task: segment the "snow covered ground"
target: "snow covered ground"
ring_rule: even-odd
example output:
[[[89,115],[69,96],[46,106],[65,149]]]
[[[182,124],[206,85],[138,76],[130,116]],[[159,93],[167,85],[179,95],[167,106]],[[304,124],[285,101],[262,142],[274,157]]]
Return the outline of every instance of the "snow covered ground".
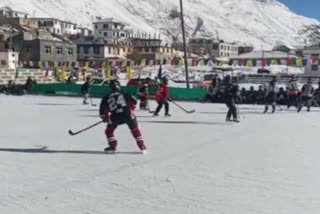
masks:
[[[298,114],[292,110],[265,115],[261,114],[263,106],[240,106],[242,124],[230,125],[224,122],[226,107],[222,105],[191,103],[179,103],[189,109],[196,109],[197,113],[189,115],[182,112],[174,106],[171,106],[173,117],[169,118],[159,117],[154,119],[146,112],[137,111],[142,131],[149,151],[147,155],[137,154],[138,150],[126,127],[120,127],[116,134],[119,141],[119,154],[107,155],[102,152],[106,144],[103,125],[75,137],[68,136],[67,130],[71,128],[76,130],[97,121],[97,107],[82,106],[80,98],[49,97],[33,96],[15,97],[0,95],[1,112],[0,135],[0,213],[21,214],[47,213],[54,214],[103,214],[107,213],[120,214],[161,214],[165,213],[180,214],[210,214],[214,213],[239,214],[270,214],[281,213],[320,214],[320,184],[319,145],[320,109],[313,109],[311,113],[302,112]]]

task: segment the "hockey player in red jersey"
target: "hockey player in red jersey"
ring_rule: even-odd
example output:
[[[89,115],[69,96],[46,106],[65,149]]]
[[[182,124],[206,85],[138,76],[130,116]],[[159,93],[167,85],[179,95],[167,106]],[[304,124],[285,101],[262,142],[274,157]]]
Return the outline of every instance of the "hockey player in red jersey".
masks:
[[[100,107],[100,116],[104,122],[108,123],[105,133],[106,134],[109,146],[104,151],[114,153],[116,150],[118,143],[114,135],[114,132],[119,125],[127,124],[130,130],[136,141],[138,146],[142,153],[146,153],[146,148],[140,131],[138,127],[138,123],[137,122],[136,117],[133,112],[138,101],[135,98],[128,94],[120,91],[121,86],[119,80],[113,80],[110,82],[111,92],[104,97],[101,102]]]
[[[168,79],[165,77],[163,77],[160,85],[159,85],[157,93],[155,98],[157,103],[158,103],[158,106],[155,111],[154,116],[158,116],[161,109],[162,109],[163,105],[165,106],[165,116],[171,116],[169,113],[169,103],[170,99],[169,96]]]

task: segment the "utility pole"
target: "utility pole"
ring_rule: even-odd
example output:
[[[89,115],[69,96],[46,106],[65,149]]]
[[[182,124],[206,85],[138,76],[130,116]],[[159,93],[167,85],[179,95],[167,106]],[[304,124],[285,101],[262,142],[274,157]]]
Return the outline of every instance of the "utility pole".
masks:
[[[183,0],[180,0],[180,4],[181,20],[182,31],[183,41],[184,58],[185,64],[184,62],[185,66],[186,80],[187,87],[189,90],[190,86],[189,79],[188,64],[187,57],[186,40],[185,31],[184,21],[183,4]]]

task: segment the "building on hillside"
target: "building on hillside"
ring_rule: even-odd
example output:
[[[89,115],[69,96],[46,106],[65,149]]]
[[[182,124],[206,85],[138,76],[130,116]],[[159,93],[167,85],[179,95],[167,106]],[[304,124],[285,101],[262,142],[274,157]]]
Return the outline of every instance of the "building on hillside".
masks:
[[[7,6],[3,7],[0,7],[0,16],[4,16],[8,18],[27,18],[29,14],[24,12],[18,11],[16,11]]]
[[[60,35],[76,35],[78,31],[77,30],[77,24],[66,21],[62,21],[57,19],[51,18],[33,18],[31,19],[38,22],[39,29],[45,30],[48,32]]]
[[[13,44],[14,50],[20,52],[20,57],[19,55],[21,61],[34,61],[36,62],[41,61],[45,61],[60,62],[58,61],[67,62],[75,62],[77,59],[77,54],[76,45],[70,41],[66,40],[62,37],[59,37],[45,31],[39,31],[36,36],[29,32],[23,32],[13,37]]]
[[[19,18],[13,18],[12,20],[18,24],[24,27],[34,28],[35,29],[39,29],[39,22],[36,20],[28,18],[23,18],[17,17]]]
[[[254,47],[250,45],[239,45],[238,48],[238,55],[240,55],[252,52],[254,49]]]
[[[78,27],[77,30],[77,34],[81,36],[92,36],[93,35],[93,31],[91,29],[83,27]]]
[[[263,60],[261,59],[268,60],[285,60],[289,58],[297,58],[299,57],[295,54],[288,53],[280,51],[254,51],[249,53],[248,53],[237,56],[231,57],[230,60]]]
[[[101,20],[100,20],[93,23],[94,27],[94,32],[93,32],[95,40],[102,40],[105,44],[112,45],[129,45],[129,39],[132,35],[132,30],[127,29],[127,24],[124,23],[113,18],[109,18]]]
[[[222,40],[220,40],[220,41],[212,43],[212,48],[211,53],[212,51],[212,56],[217,57],[231,57],[238,56],[238,47],[236,44],[230,43],[226,43]]]
[[[309,62],[305,69],[306,73],[320,73],[320,68],[319,64],[320,56],[320,43],[318,44],[317,44],[307,47],[304,48],[303,51],[304,58],[310,60],[311,62],[310,64]]]
[[[19,61],[19,53],[17,52],[12,51],[8,50],[9,51],[0,51],[0,62],[3,61],[6,61],[7,65],[7,68],[12,69],[16,69],[18,65]],[[0,67],[1,67],[1,63],[0,63]]]
[[[128,56],[131,59],[137,61],[144,59],[149,60],[157,60],[170,59],[174,56],[175,52],[175,50],[167,44],[163,45],[162,40],[154,37],[154,38],[148,37],[150,38],[143,38],[137,37],[135,38],[131,38],[131,40],[133,48],[132,54]]]
[[[78,60],[82,61],[85,60],[102,60],[110,58],[118,58],[122,59],[127,58],[128,55],[132,54],[132,47],[128,46],[120,45],[106,44],[102,41],[97,41],[92,37],[82,37],[75,41],[77,45],[77,56]]]
[[[235,44],[229,43],[225,43],[223,40],[217,41],[213,39],[205,38],[191,38],[189,42],[189,44],[188,51],[198,55],[202,55],[203,56],[205,55],[213,57],[228,57],[237,56],[238,54],[238,46]]]
[[[190,38],[188,46],[188,52],[190,52],[199,55],[203,56],[206,55],[212,56],[212,47],[213,41],[212,39],[202,38]]]

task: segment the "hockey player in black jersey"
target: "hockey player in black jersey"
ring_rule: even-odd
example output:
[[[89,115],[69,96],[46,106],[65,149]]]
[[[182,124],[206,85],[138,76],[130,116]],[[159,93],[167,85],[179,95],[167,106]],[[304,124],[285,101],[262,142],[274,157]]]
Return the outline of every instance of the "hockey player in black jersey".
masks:
[[[137,103],[136,99],[127,93],[121,92],[120,87],[121,89],[120,82],[116,80],[113,80],[110,82],[111,92],[104,97],[101,102],[100,107],[100,117],[108,124],[104,134],[106,134],[109,146],[104,150],[107,152],[115,152],[117,147],[118,143],[114,135],[114,132],[119,125],[127,124],[130,130],[136,141],[138,146],[143,153],[147,152],[143,141],[141,133],[138,127],[138,123],[137,122],[136,117],[133,112]]]
[[[238,119],[236,104],[236,99],[239,94],[239,87],[237,84],[235,78],[233,81],[230,76],[228,76],[225,78],[225,82],[224,82],[226,86],[224,94],[224,98],[227,106],[228,108],[226,119],[227,122],[240,122]],[[231,115],[234,118],[232,119],[231,120]]]
[[[303,85],[303,86],[301,90],[300,100],[298,110],[299,113],[301,111],[302,107],[306,105],[307,107],[307,111],[309,112],[311,107],[313,95],[314,93],[314,89],[312,85],[312,80],[310,79],[309,78],[307,84]]]

